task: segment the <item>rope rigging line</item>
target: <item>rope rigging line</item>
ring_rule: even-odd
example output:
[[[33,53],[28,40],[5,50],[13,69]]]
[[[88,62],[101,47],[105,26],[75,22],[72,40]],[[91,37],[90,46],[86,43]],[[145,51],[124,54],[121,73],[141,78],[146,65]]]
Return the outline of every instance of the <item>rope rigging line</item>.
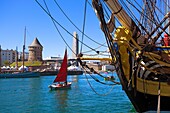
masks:
[[[106,56],[110,56],[110,53],[109,55],[103,54],[84,54],[82,55],[89,56],[100,56],[98,55]]]
[[[85,34],[84,31],[85,26],[86,12],[87,2],[90,4],[88,1],[89,0],[86,0],[85,3],[84,16],[83,30],[82,35],[82,40],[81,40],[83,43],[83,38]],[[93,51],[92,50],[88,51],[82,52],[82,44],[81,46],[80,53],[85,53]],[[104,47],[108,47],[103,44],[100,44],[100,46],[96,48],[94,48],[95,50],[98,49],[98,48],[103,46]],[[97,52],[96,50],[97,56],[99,54],[98,50]],[[60,8],[62,11],[62,12],[64,11]],[[64,14],[68,17],[65,13]],[[69,20],[70,20],[70,19],[69,18]]]
[[[64,42],[69,48],[72,52],[72,53],[77,54],[75,53],[74,52],[66,41],[61,33],[58,28],[56,24],[52,18],[51,19],[57,31]],[[45,0],[43,0],[44,3],[48,13],[50,17],[52,17],[48,7]]]
[[[109,13],[111,14],[112,14],[112,12],[106,4],[104,1],[102,4],[103,5],[103,9],[105,13],[104,15],[107,15],[105,17],[109,20]],[[120,26],[121,24],[116,17],[115,20]],[[114,25],[115,29],[117,29],[116,25]],[[108,14],[108,10],[109,12]]]
[[[108,50],[104,50],[106,51],[98,51],[97,54],[85,54],[91,52],[92,51],[88,51],[82,52],[83,55],[92,56],[102,55],[105,56],[111,56],[109,55],[103,54],[106,53],[108,54],[109,53]],[[95,48],[95,50],[97,49],[99,48]]]
[[[95,72],[96,73],[101,76],[101,77],[105,77],[104,76],[98,73],[97,73],[98,72],[93,69],[94,68],[90,68],[85,64],[87,63],[82,62],[79,57],[78,59],[77,59],[80,64],[85,72],[85,76],[89,85],[93,92],[94,91],[97,95],[104,96],[105,96],[109,94],[110,93],[111,93],[111,90],[112,92],[114,86],[116,85],[120,85],[120,83],[119,82],[111,81],[112,82],[115,84],[107,84],[103,82],[102,82],[95,77],[90,74],[90,72],[94,72],[93,73]],[[100,83],[104,85],[108,85],[113,87],[110,89],[110,91],[106,92],[108,93],[102,94],[96,93],[98,92],[94,89],[89,81],[87,76],[86,73],[88,73],[95,81]],[[87,72],[87,69],[91,71],[89,72],[88,70]]]
[[[108,93],[102,94],[97,93],[91,85],[87,78],[87,75],[86,78],[91,88],[96,94],[104,96],[109,94],[113,89],[113,86]],[[55,26],[60,35],[64,41],[67,45],[69,48],[69,45],[68,45],[59,31],[53,19],[51,18],[53,22],[53,23]],[[45,0],[43,0],[46,7],[48,14],[49,12],[50,18],[51,16],[51,15],[46,3]],[[105,83],[101,82],[97,79],[95,77],[91,76],[94,80],[98,82],[106,85]],[[109,84],[110,85],[117,85],[115,84]],[[108,85],[108,84],[107,84],[107,85]]]
[[[105,43],[106,45],[106,42],[101,45],[101,46],[94,48],[96,50],[103,46]],[[84,53],[93,52],[90,50],[88,51],[84,51],[81,53]],[[107,45],[106,47],[108,47]]]
[[[83,32],[73,23],[62,9],[59,4],[58,4],[56,0],[54,0],[56,4],[62,12],[71,23],[81,32],[82,32],[82,43],[83,41],[83,36],[86,36],[88,38],[84,32],[85,21],[86,13],[87,2],[90,4],[88,1],[89,0],[86,0],[85,5],[84,14],[84,16],[85,14],[84,19]],[[82,45],[81,43],[81,47],[80,51],[81,53],[85,53],[93,51],[93,50],[82,52]],[[103,46],[104,47],[108,47],[103,44],[100,44],[100,46],[96,48],[93,49],[97,50],[96,49]],[[97,54],[100,54],[98,53],[100,52],[96,51]],[[93,40],[92,40],[93,42],[95,41]],[[98,42],[97,44],[99,44]],[[90,39],[90,38],[89,37],[89,39]]]
[[[150,18],[150,20],[154,21],[156,24],[159,25],[159,24],[161,21],[159,20],[158,14],[156,13],[155,8],[158,8],[153,4],[153,2],[149,0],[149,1],[146,1],[147,3],[146,2],[147,6],[146,7],[149,7],[147,8],[149,12],[149,14],[152,14],[150,16],[148,16]],[[154,28],[153,27],[154,27],[153,22],[152,25],[149,23],[149,26],[151,26],[151,27],[149,27],[149,28],[146,26],[149,29],[149,31],[153,31]],[[149,38],[151,38],[152,35],[152,32],[148,35]],[[155,18],[153,18],[154,17],[154,13],[157,19],[157,20]],[[148,2],[150,1],[151,4],[151,7]],[[159,29],[157,31],[158,34],[160,32]],[[146,12],[146,15],[148,15],[148,12]],[[148,25],[144,23],[145,25]],[[143,20],[145,22],[145,21]],[[144,18],[143,18],[144,19]]]
[[[56,23],[64,30],[70,35],[75,38],[72,33],[71,33],[65,28],[57,21],[55,21],[57,20],[53,18],[51,14],[49,14],[47,10],[36,0],[35,0],[37,3],[49,17]],[[83,45],[96,52],[97,52],[97,51],[86,44],[82,42],[78,39],[79,42],[83,44]]]
[[[142,9],[138,9],[134,4],[127,0],[126,0],[130,5],[136,9],[136,11],[140,12],[138,13],[148,18],[149,19],[147,15],[146,15],[141,11],[143,11],[141,6],[140,5],[139,6],[137,2],[137,4],[139,8],[140,8]],[[148,34],[149,36],[149,30],[148,32],[146,28],[145,30],[145,28],[140,22],[137,18],[136,20],[136,17],[133,15],[135,18],[135,19],[140,27],[141,27],[141,29],[145,31],[147,35]]]
[[[71,22],[71,20],[67,15],[62,9],[59,4],[58,4],[56,0],[54,0],[55,3],[64,15],[75,28],[85,36],[89,39],[95,43],[104,47],[108,47],[107,46],[103,46],[105,45],[99,43],[91,38],[80,30],[73,22],[72,20]],[[89,1],[88,3],[90,4]]]
[[[84,70],[86,70],[86,72],[88,72],[91,77],[97,82],[101,83],[102,84],[109,85],[113,85],[120,84],[120,83],[113,80],[111,82],[115,83],[113,84],[107,84],[98,80],[98,79],[90,74],[91,73],[95,73],[101,77],[104,78],[106,77],[96,71],[92,68],[91,69],[88,65],[87,66],[85,62],[82,62],[80,58],[79,58],[77,59],[80,64]],[[91,70],[89,71],[87,71],[88,70],[86,69]]]
[[[128,0],[125,0],[133,7],[141,14],[146,18],[151,21],[151,22],[155,24],[155,26],[159,26],[158,24],[159,23],[154,21],[149,17],[147,16],[149,15],[147,15],[142,12],[141,13],[142,8],[141,7],[142,6],[138,5],[139,8],[141,8],[141,9],[138,9],[135,5]],[[145,29],[144,28],[144,27],[139,21],[139,25],[141,26],[141,29],[142,27],[144,31],[145,30],[145,31],[149,36],[149,32]],[[161,28],[162,30],[164,29],[160,26],[160,30]],[[164,32],[168,34],[166,31]],[[135,1],[136,3],[136,0]],[[151,38],[150,37],[150,39],[151,39]]]
[[[54,25],[61,37],[70,49],[71,49],[61,34],[57,27],[56,22],[55,24],[55,19],[51,16],[50,12],[46,3],[45,0],[43,0],[46,8],[48,10],[46,10],[43,8],[48,14],[51,18]],[[94,80],[102,84],[109,85],[114,85],[119,84],[115,82],[115,84],[106,84],[102,82],[95,78],[96,77],[91,76]],[[98,73],[98,75],[102,76],[102,75]],[[96,70],[95,72],[97,73]],[[38,3],[39,5],[39,2]],[[88,67],[88,69],[89,69],[89,68]],[[91,68],[91,70],[92,70],[92,69]]]
[[[84,36],[85,27],[86,17],[86,12],[87,4],[87,0],[85,0],[84,15],[83,26],[82,39],[81,41],[83,42]],[[82,53],[82,49],[83,45],[81,43],[80,53]]]
[[[88,80],[86,73],[85,74],[86,79],[91,89],[92,89],[93,92],[95,92],[97,95],[100,95],[100,96],[106,96],[106,95],[110,94],[114,87],[114,85],[112,86],[112,88],[106,93],[105,94],[100,94],[92,86],[89,80]],[[86,72],[86,71],[85,71]]]
[[[101,28],[105,35],[105,38],[110,51],[112,58],[114,58],[115,54],[115,50],[113,42],[113,38],[112,38],[111,34],[110,34],[108,29],[104,18],[104,14],[101,2],[99,1],[94,1],[93,4],[93,6],[97,12],[98,17],[101,23],[101,27],[103,28]]]
[[[97,2],[96,4],[94,4],[94,7],[99,10],[97,10],[98,11],[98,14],[100,18],[100,20],[103,25],[102,25],[103,26],[103,31],[104,31],[107,40],[110,40],[108,31],[107,31],[107,26],[105,25],[105,20],[102,13],[103,13],[98,6]],[[144,68],[150,71],[158,74],[159,72],[158,71],[155,71],[146,67],[145,65],[143,65],[141,62],[138,62],[141,65],[146,68]],[[112,41],[107,42],[111,45],[112,45]],[[155,61],[157,60],[153,57],[152,59]],[[132,55],[133,55],[133,57],[136,59],[136,57],[133,55],[133,52]],[[113,47],[113,46],[109,46],[109,47]],[[132,51],[130,50],[130,52]],[[148,56],[150,58],[149,56]],[[101,7],[101,6],[100,6]],[[101,8],[102,9],[102,8]],[[129,46],[130,46],[130,45]],[[114,49],[113,49],[114,50]],[[114,52],[114,51],[113,51]],[[113,54],[114,54],[114,53]],[[154,59],[153,58],[154,58]]]
[[[136,17],[132,11],[129,7],[130,6],[126,6],[128,5],[122,0],[119,1],[122,3],[122,7],[123,5],[125,9],[128,13],[135,23],[139,23],[138,19]]]

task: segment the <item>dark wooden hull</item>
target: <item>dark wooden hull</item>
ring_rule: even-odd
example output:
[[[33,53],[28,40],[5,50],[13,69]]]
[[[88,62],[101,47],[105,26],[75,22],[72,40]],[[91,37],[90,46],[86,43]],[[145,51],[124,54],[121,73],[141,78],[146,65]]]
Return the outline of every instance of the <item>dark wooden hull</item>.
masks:
[[[140,92],[138,91],[134,88],[123,87],[123,89],[126,93],[131,102],[135,108],[137,112],[142,113],[148,111],[157,111],[158,103],[158,95],[153,95],[145,93]],[[170,104],[170,97],[166,96],[161,96],[160,99],[160,110],[163,111],[170,111],[169,102]]]
[[[158,101],[158,97],[157,95],[153,95],[147,94],[132,90],[133,91],[127,91],[129,98],[131,98],[131,101],[133,101],[133,104],[135,108],[138,111],[136,112],[140,112],[143,113],[141,112],[152,111],[157,111]],[[169,102],[170,104],[170,97],[162,96],[160,98],[160,110],[163,111],[170,111]]]
[[[170,47],[163,47],[169,45],[167,40],[169,35],[166,31],[170,24],[170,22],[164,26],[162,26],[166,20],[168,16],[169,19],[169,13],[163,18],[154,25],[156,19],[155,12],[156,5],[151,8],[155,11],[150,11],[146,8],[142,11],[146,12],[151,15],[150,19],[144,17],[140,24],[141,19],[133,18],[136,16],[131,14],[131,12],[127,11],[126,3],[122,5],[121,1],[115,0],[104,0],[108,9],[112,14],[109,19],[104,16],[107,13],[102,6],[104,4],[97,0],[93,0],[92,3],[96,14],[99,19],[100,23],[101,29],[105,35],[105,36],[112,59],[112,62],[116,69],[117,74],[119,78],[124,91],[125,91],[131,102],[135,108],[137,112],[157,111],[157,106],[160,106],[160,111],[170,111],[170,107],[167,106],[170,102],[170,58]],[[114,16],[116,17],[121,26],[116,25]],[[135,4],[129,2],[129,3],[138,12]],[[160,101],[159,105],[158,98],[161,94]],[[162,47],[159,42],[159,41],[164,43]],[[165,32],[164,39],[162,36]],[[152,4],[148,3],[144,5]],[[160,32],[160,28],[162,29]]]
[[[8,73],[0,74],[0,78],[27,78],[40,77],[40,73],[38,72],[22,72],[24,73],[20,72],[18,73]]]
[[[129,82],[125,76],[123,72],[123,70],[121,66],[121,62],[119,61],[118,61],[115,66],[116,68],[117,73],[121,83],[122,87],[122,88],[125,92],[133,105],[137,112],[142,113],[148,111],[157,111],[158,101],[158,93],[155,95],[150,94],[143,92],[139,92],[136,87],[137,87],[137,74],[139,73],[134,73],[136,74],[132,77],[134,81],[133,88],[131,83],[131,85],[127,85],[129,84]],[[170,104],[170,96],[161,96],[160,99],[160,111],[170,111],[169,102]],[[154,90],[156,88],[158,91],[158,87],[153,87]],[[118,56],[116,57],[120,57],[119,54],[117,54]],[[131,65],[131,69],[132,71],[132,67]],[[143,85],[144,86],[145,86],[144,82]]]

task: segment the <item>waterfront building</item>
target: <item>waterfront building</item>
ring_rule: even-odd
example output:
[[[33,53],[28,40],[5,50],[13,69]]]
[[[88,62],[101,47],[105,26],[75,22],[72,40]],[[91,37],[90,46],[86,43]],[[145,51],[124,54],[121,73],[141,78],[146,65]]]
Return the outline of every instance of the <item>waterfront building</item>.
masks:
[[[23,60],[23,52],[18,52],[18,60],[21,61]],[[28,61],[29,53],[30,52],[24,52],[24,61]]]
[[[94,69],[96,71],[102,70],[102,66],[100,61],[86,61],[86,63],[89,67]]]
[[[43,46],[42,46],[37,38],[35,38],[31,45],[27,48],[29,48],[29,54],[28,61],[42,61],[42,56]]]
[[[58,62],[62,62],[63,59],[60,57],[48,57],[43,60],[44,65],[51,65],[49,66],[54,67],[58,64],[61,64]]]
[[[57,69],[55,68],[60,67],[62,62],[63,62],[63,58],[59,57],[56,57],[52,56],[50,57],[44,58],[43,61],[43,65],[49,66],[50,67],[54,69]],[[75,62],[75,59],[68,59],[68,66],[74,65],[73,62]]]
[[[112,65],[103,65],[102,67],[102,71],[114,71],[115,69],[116,68]]]
[[[1,66],[5,65],[5,62],[8,62],[10,64],[14,62],[15,62],[16,52],[17,51],[12,49],[10,50],[6,49],[8,50],[2,50],[1,48]]]

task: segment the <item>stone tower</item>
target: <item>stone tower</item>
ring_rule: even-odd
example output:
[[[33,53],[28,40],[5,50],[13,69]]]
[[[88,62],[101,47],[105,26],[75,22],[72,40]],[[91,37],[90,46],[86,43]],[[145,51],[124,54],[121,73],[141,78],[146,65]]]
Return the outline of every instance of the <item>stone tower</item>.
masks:
[[[72,49],[74,53],[72,54],[72,58],[75,59],[76,59],[77,56],[79,52],[79,41],[78,43],[79,38],[77,33],[75,31],[73,34],[74,38],[73,36],[73,44]]]
[[[37,38],[35,38],[31,45],[27,48],[29,48],[29,54],[28,61],[42,61],[42,53],[43,47],[40,43]]]

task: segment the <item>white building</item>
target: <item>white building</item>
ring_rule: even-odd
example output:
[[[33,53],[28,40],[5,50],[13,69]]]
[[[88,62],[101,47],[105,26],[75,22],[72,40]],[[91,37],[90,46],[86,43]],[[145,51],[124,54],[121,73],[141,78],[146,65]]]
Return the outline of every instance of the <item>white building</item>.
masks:
[[[54,68],[59,67],[60,67],[60,65],[59,61],[63,62],[61,61],[64,60],[60,57],[46,57],[48,58],[44,58],[43,62],[45,63],[43,64],[49,65]]]
[[[19,52],[18,55],[18,60],[20,61],[24,60],[22,59],[23,58],[22,55],[23,57],[23,52]],[[29,56],[29,52],[24,52],[24,59],[26,61],[27,61]]]
[[[106,71],[110,70],[111,71],[115,70],[115,67],[112,65],[103,65],[102,67],[102,71]]]
[[[12,49],[10,50],[6,49],[8,50],[2,50],[1,48],[1,58],[0,56],[1,60],[0,58],[1,62],[0,61],[1,65],[0,66],[4,66],[5,65],[4,62],[7,61],[11,64],[12,63],[16,61],[17,59],[16,55],[17,57],[17,51]],[[21,61],[22,61],[22,52],[19,52],[18,55],[18,60]],[[29,53],[27,52],[25,52],[24,56],[25,54],[25,60],[28,60]]]
[[[8,61],[10,63],[16,62],[15,61],[16,56],[15,58],[16,55],[16,50],[11,50],[13,49],[9,50],[8,49],[6,50],[1,50],[1,66],[3,66],[5,61]]]

